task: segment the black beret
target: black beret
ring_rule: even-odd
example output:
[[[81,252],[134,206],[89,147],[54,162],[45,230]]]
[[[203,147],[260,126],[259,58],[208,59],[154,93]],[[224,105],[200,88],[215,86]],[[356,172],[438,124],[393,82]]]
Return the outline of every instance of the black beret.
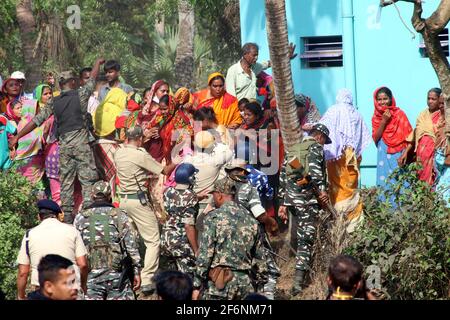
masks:
[[[51,200],[45,199],[41,200],[37,203],[39,210],[44,209],[45,209],[58,213],[62,212],[62,211],[59,205],[55,202]]]

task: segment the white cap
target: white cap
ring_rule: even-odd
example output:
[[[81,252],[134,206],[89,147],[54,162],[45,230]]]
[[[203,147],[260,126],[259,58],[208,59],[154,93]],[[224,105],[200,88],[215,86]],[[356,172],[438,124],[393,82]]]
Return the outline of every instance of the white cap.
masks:
[[[11,74],[10,78],[18,80],[26,80],[25,75],[23,72],[19,71],[16,71]]]

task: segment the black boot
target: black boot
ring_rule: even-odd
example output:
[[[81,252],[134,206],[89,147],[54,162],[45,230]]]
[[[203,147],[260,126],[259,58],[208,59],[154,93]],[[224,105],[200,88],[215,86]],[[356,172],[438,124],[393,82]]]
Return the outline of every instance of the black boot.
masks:
[[[298,295],[302,290],[303,283],[304,281],[305,271],[303,270],[296,270],[294,278],[294,284],[291,290],[291,295],[294,296]]]

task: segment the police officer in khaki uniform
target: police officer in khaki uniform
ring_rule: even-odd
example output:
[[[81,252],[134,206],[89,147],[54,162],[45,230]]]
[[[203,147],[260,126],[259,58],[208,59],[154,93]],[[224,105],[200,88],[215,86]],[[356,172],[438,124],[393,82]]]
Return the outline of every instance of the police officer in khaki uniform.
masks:
[[[42,257],[48,254],[56,254],[68,259],[79,268],[81,279],[81,286],[84,292],[86,292],[86,284],[88,272],[87,252],[81,236],[74,226],[67,224],[61,222],[64,216],[60,207],[54,201],[45,199],[38,202],[39,216],[40,224],[37,226],[27,231],[23,239],[17,260],[19,267],[17,284],[18,298],[20,300],[26,299],[25,291],[28,277],[31,268],[31,285],[37,288],[39,287],[38,272],[37,267]]]
[[[157,217],[149,205],[145,203],[140,194],[142,190],[147,190],[148,181],[150,173],[169,175],[171,171],[176,167],[173,163],[165,167],[152,158],[146,150],[142,148],[143,129],[137,126],[128,129],[126,133],[126,139],[123,145],[119,146],[114,155],[114,160],[119,180],[119,184],[120,208],[124,210],[136,226],[139,233],[143,239],[146,249],[144,261],[144,267],[141,272],[142,286],[142,292],[145,294],[152,294],[155,288],[152,279],[158,268],[159,258],[160,235]]]

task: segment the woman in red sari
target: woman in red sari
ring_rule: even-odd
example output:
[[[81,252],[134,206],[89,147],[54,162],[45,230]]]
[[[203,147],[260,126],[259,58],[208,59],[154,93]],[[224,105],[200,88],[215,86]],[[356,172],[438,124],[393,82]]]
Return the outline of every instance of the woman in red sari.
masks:
[[[436,147],[436,138],[441,118],[441,113],[439,107],[439,98],[442,91],[438,88],[434,88],[428,91],[427,102],[428,107],[420,113],[417,119],[415,129],[408,139],[410,141],[410,145],[405,150],[399,160],[399,165],[404,165],[409,151],[415,144],[415,149],[417,157],[417,160],[423,167],[418,171],[419,179],[427,183],[431,186],[435,182],[436,174],[434,164],[435,151]]]
[[[190,141],[192,141],[194,132],[193,128],[192,107],[192,96],[187,88],[181,87],[183,88],[178,89],[173,99],[173,102],[169,102],[170,105],[175,105],[175,110],[168,121],[167,125],[162,129],[160,135],[163,142],[163,154],[167,161],[171,161],[171,153],[174,148],[178,151],[177,155],[180,153],[183,146],[190,147]]]
[[[372,119],[372,136],[378,150],[377,157],[377,185],[384,188],[390,188],[388,176],[398,167],[400,163],[399,159],[408,145],[408,137],[413,130],[405,113],[397,105],[391,90],[386,87],[376,89],[373,96],[374,100],[374,113]]]
[[[205,107],[211,107],[214,111],[219,125],[223,125],[230,129],[237,129],[242,122],[242,119],[239,111],[237,98],[227,93],[225,89],[225,77],[219,72],[211,74],[208,78],[208,88],[195,93],[194,94],[194,104],[196,110]]]
[[[167,140],[167,136],[163,131],[173,117],[174,109],[173,99],[169,95],[165,95],[158,99],[158,104],[156,109],[150,109],[149,113],[145,106],[139,114],[137,120],[137,124],[143,128],[144,132],[144,142],[143,146],[156,161],[161,162],[167,155],[167,150],[164,146],[165,141],[163,141],[163,137]]]

